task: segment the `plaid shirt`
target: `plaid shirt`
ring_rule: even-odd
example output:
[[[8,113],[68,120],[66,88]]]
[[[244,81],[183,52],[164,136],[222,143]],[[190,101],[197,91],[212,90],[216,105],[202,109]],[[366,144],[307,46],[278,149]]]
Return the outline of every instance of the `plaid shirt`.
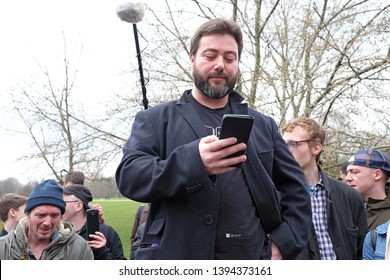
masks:
[[[322,176],[315,186],[308,186],[311,194],[312,218],[317,237],[319,247],[320,251],[320,256],[322,260],[335,260],[336,256],[331,239],[328,232],[327,206],[326,202],[327,200],[327,192],[324,186],[322,180]]]

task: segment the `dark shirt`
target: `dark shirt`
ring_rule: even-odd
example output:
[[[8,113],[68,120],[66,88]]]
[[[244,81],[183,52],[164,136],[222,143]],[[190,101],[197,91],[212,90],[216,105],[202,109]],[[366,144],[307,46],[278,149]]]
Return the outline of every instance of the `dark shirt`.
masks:
[[[256,212],[249,190],[242,172],[241,167],[217,177],[217,187],[219,191],[220,204],[219,205],[219,213],[217,223],[217,234],[215,252],[215,259],[260,259],[265,236],[264,230],[261,225],[260,219]]]
[[[214,259],[260,259],[265,236],[259,217],[256,213],[255,207],[246,181],[241,168],[236,168],[233,171],[217,176],[216,184],[219,194],[219,209],[217,223],[217,227]],[[230,113],[229,103],[223,108],[211,109],[200,104],[191,96],[194,103],[209,134],[219,136],[223,115]]]
[[[384,223],[389,219],[390,215],[390,191],[388,187],[386,189],[386,194],[387,194],[385,199],[375,199],[369,198],[366,207],[366,212],[367,216],[368,226],[370,230],[376,228],[380,225]]]
[[[0,237],[3,236],[7,235],[8,233],[4,228],[4,226],[0,234]]]

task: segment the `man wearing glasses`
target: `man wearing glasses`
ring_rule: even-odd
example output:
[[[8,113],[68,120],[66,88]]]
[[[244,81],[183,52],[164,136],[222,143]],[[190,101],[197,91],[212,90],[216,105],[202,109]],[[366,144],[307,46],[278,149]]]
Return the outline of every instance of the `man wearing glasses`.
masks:
[[[66,203],[66,210],[62,220],[72,223],[79,235],[83,237],[88,243],[92,249],[95,260],[124,260],[126,259],[123,254],[123,247],[119,236],[115,229],[105,224],[99,223],[99,230],[89,236],[87,236],[86,223],[87,222],[86,211],[90,208],[89,204],[93,199],[92,194],[87,187],[80,185],[74,185],[64,188],[63,195],[64,202]],[[91,238],[88,241],[87,237]]]
[[[312,220],[313,222],[312,233],[307,246],[299,256],[298,259],[317,259],[330,260],[343,259],[347,260],[362,259],[362,251],[364,238],[368,230],[363,201],[358,192],[342,182],[329,177],[321,170],[320,164],[320,157],[323,149],[326,133],[324,128],[311,118],[303,117],[299,117],[288,122],[282,129],[283,138],[287,144],[291,152],[301,167],[305,175],[308,188],[311,194]]]

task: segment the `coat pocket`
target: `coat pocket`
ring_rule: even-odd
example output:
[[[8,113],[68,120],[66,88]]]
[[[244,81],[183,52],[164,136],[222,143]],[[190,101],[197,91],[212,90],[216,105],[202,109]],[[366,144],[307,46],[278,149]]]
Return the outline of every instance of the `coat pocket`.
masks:
[[[351,259],[360,259],[361,256],[358,256],[357,253],[359,247],[362,247],[357,243],[359,242],[358,238],[359,230],[357,226],[346,227],[347,236],[348,248],[350,248],[349,253],[351,257]]]
[[[146,247],[155,247],[160,246],[165,224],[165,218],[160,218],[152,221],[149,227],[146,231],[143,237],[143,239],[140,246],[141,247],[145,248]]]

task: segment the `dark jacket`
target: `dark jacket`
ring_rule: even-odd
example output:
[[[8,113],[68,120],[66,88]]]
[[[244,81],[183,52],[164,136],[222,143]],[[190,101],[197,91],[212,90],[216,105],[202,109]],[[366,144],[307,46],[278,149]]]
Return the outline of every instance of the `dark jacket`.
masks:
[[[135,253],[139,247],[140,246],[142,237],[144,233],[146,223],[144,222],[138,226],[135,236],[134,241],[134,242],[131,247],[131,250],[130,259],[134,260],[135,258]]]
[[[123,249],[121,241],[119,236],[115,230],[111,227],[105,224],[99,224],[99,231],[103,233],[106,239],[106,246],[98,249],[92,248],[93,255],[95,260],[124,260],[126,259],[123,253]],[[86,226],[84,225],[79,233],[86,241],[87,239]]]
[[[366,205],[366,213],[369,229],[372,230],[376,228],[380,225],[386,222],[390,217],[390,190],[389,185],[386,185],[385,189],[386,193],[386,198],[384,199],[378,199],[368,198],[368,201]]]
[[[3,236],[7,235],[9,233],[5,230],[4,226],[2,230],[0,233],[0,237]]]
[[[139,226],[146,221],[148,215],[149,209],[149,204],[144,204],[146,205],[140,205],[137,211],[132,228],[132,230],[130,238],[130,242],[131,246],[133,246],[136,234],[137,231]]]
[[[130,255],[130,259],[134,259],[135,252],[138,248],[141,242],[141,238],[143,234],[144,230],[144,224],[146,221],[148,216],[149,210],[149,205],[148,203],[144,205],[140,205],[135,216],[131,234],[130,239],[131,248]],[[142,229],[140,229],[141,227],[142,225]]]
[[[151,203],[149,214],[142,242],[136,254],[136,259],[214,259],[214,246],[219,205],[218,192],[215,187],[215,176],[208,175],[201,160],[198,147],[200,139],[208,135],[195,106],[189,99],[190,91],[186,91],[180,100],[159,105],[138,113],[134,121],[132,132],[123,149],[123,157],[116,173],[117,186],[123,195],[133,200]],[[281,136],[274,120],[249,108],[238,93],[234,92],[229,95],[229,103],[232,113],[253,115],[255,119],[247,150],[247,161],[241,166],[255,205],[264,227],[280,250],[284,259],[294,259],[303,248],[308,239],[311,222],[310,198],[301,169],[291,154]],[[279,204],[278,190],[282,196]]]
[[[329,234],[338,260],[353,260],[362,259],[362,252],[364,239],[368,231],[367,220],[365,214],[364,203],[360,194],[354,189],[340,181],[330,178],[322,171],[320,171],[327,194],[327,211]],[[313,225],[308,245],[302,252],[297,259],[312,260],[320,260],[319,246]]]

